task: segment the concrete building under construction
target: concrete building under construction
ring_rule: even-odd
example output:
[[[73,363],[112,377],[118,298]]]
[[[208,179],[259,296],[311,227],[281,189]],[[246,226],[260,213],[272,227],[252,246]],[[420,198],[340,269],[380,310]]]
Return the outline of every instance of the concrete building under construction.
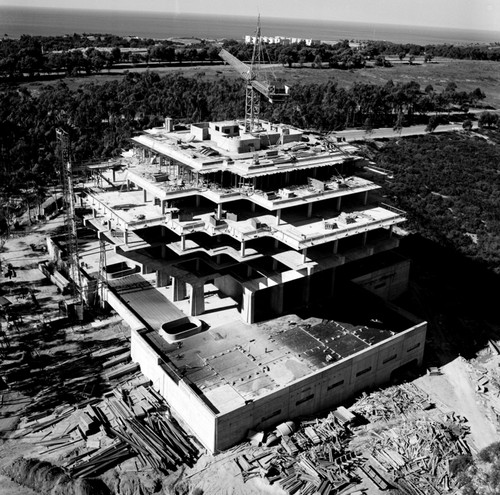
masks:
[[[132,356],[159,391],[210,451],[224,450],[244,438],[249,430],[264,429],[282,421],[332,407],[359,391],[388,381],[399,369],[422,363],[426,326],[388,302],[406,290],[410,263],[393,252],[400,242],[393,228],[405,220],[404,212],[378,202],[380,186],[355,174],[364,164],[353,146],[319,138],[291,127],[261,121],[250,134],[239,121],[201,122],[176,127],[168,117],[163,125],[133,138],[134,147],[119,166],[97,171],[101,181],[86,192],[85,203],[93,211],[86,221],[113,250],[120,261],[106,267],[109,286],[108,301],[132,326]],[[326,319],[309,308],[321,308],[329,314]],[[153,276],[155,284],[144,283]]]

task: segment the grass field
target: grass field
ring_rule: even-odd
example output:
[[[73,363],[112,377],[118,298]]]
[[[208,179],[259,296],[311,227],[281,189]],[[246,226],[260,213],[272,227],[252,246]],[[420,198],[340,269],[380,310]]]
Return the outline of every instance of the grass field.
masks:
[[[441,59],[435,59],[431,63],[425,64],[418,60],[412,65],[394,60],[394,66],[389,68],[369,67],[355,70],[321,69],[313,69],[309,67],[300,67],[287,68],[277,65],[274,71],[277,77],[283,78],[290,85],[309,82],[314,83],[334,80],[342,87],[350,87],[356,82],[374,84],[384,84],[391,79],[395,82],[403,82],[416,81],[421,85],[422,91],[429,83],[438,91],[442,90],[448,82],[453,81],[457,84],[459,91],[470,91],[480,87],[486,95],[484,104],[500,109],[500,66],[499,62]],[[173,71],[181,72],[185,77],[204,77],[212,79],[224,76],[235,80],[240,77],[228,66],[217,65],[191,66],[186,64],[182,66],[146,67],[133,67],[127,70],[131,72],[143,72],[149,69],[164,75]],[[75,88],[83,83],[92,81],[100,83],[110,80],[114,80],[123,77],[123,70],[112,70],[96,75],[64,79],[68,86]],[[33,88],[49,82],[33,82],[23,84],[29,88]]]

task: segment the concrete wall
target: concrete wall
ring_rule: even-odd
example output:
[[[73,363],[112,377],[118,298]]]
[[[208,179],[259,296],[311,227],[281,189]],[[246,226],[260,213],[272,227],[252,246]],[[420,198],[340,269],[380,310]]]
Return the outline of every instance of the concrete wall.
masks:
[[[178,377],[161,358],[144,336],[145,331],[132,330],[131,335],[131,354],[132,360],[139,363],[142,371],[152,382],[154,387],[167,401],[175,413],[185,422],[207,449],[214,452],[216,445],[216,419],[215,415],[196,393],[188,382]]]
[[[225,275],[215,279],[213,283],[223,294],[232,298],[238,301],[241,300],[243,289],[241,283],[234,278],[230,275]]]
[[[402,366],[416,360],[418,365],[422,363],[427,324],[422,322],[388,340],[340,361],[329,367],[321,370],[303,380],[293,383],[285,389],[265,396],[254,402],[217,417],[217,450],[224,450],[245,438],[249,429],[260,430],[268,429],[281,422],[301,416],[308,415],[337,406],[363,389],[371,388],[389,381],[393,372]]]
[[[354,278],[352,281],[369,291],[386,300],[392,300],[398,297],[406,291],[408,287],[410,268],[410,260],[405,260],[395,264],[375,271],[371,273]]]

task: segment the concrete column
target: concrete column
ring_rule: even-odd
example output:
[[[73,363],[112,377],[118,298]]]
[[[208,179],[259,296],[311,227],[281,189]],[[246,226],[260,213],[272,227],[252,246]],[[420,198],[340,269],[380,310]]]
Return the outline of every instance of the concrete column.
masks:
[[[310,297],[310,293],[311,281],[309,276],[304,277],[303,291],[302,295],[304,304],[307,308],[309,305]]]
[[[128,245],[128,230],[125,229],[123,233],[123,237],[124,243],[127,247]]]
[[[162,259],[166,259],[167,255],[167,246],[164,244],[162,244],[161,247],[161,257]]]
[[[116,182],[116,170],[114,169],[112,169],[112,181],[113,183]]]
[[[368,199],[368,191],[365,191],[363,198],[363,205],[367,205]]]
[[[332,270],[332,274],[330,290],[330,296],[333,297],[334,293],[335,286],[336,272],[336,268],[333,268]]]
[[[242,301],[241,319],[246,323],[250,324],[255,322],[255,293],[248,289],[244,289]]]
[[[338,244],[339,242],[337,238],[333,243],[333,254],[337,254],[338,252]]]
[[[254,212],[256,211],[256,204],[253,202],[251,202],[251,211]]]
[[[217,210],[216,217],[217,220],[221,220],[222,216],[222,205],[220,202],[217,206]]]
[[[280,240],[276,239],[274,241],[274,249],[277,250],[279,246],[279,241]]]
[[[130,189],[130,182],[127,178],[126,183],[126,190],[129,191]]]
[[[201,315],[204,311],[204,284],[200,285],[191,285],[190,296],[190,316],[194,316]]]
[[[281,209],[278,209],[276,213],[276,225],[280,225],[281,217]]]
[[[278,267],[278,260],[277,260],[273,258],[272,265],[273,272],[274,271],[276,271]]]
[[[279,284],[272,288],[271,294],[270,305],[272,309],[275,313],[279,315],[283,313],[283,302],[284,298],[283,297],[284,289],[283,284]]]
[[[393,233],[393,225],[391,225],[389,229],[389,237],[392,237]]]
[[[241,242],[240,249],[240,253],[241,257],[245,257],[245,240],[242,240]]]
[[[165,200],[161,200],[161,209],[162,215],[165,215],[166,211],[167,201]]]
[[[302,258],[303,256],[302,262],[305,263],[306,263],[307,259],[307,248],[304,248],[302,251]]]
[[[172,277],[172,299],[174,302],[182,300],[186,298],[187,292],[186,284],[185,282],[180,280],[176,277]]]
[[[184,251],[185,249],[185,237],[186,237],[183,233],[181,236],[181,250]]]
[[[247,270],[246,275],[247,277],[251,277],[253,269],[252,268],[250,265],[247,265]]]
[[[364,232],[362,235],[362,246],[366,246],[368,232]]]
[[[93,218],[97,218],[97,212],[96,208],[93,208],[92,210]]]
[[[147,190],[145,189],[143,189],[143,194],[144,202],[147,202]]]
[[[341,209],[341,199],[343,199],[339,196],[336,201],[336,211],[340,211]]]
[[[156,283],[157,287],[163,287],[168,285],[171,283],[171,279],[168,273],[164,271],[160,270],[159,269],[156,273]]]
[[[311,218],[312,214],[312,212],[313,204],[311,203],[310,202],[307,206],[307,218]]]
[[[195,197],[195,201],[196,207],[199,207],[200,205],[200,199],[201,199],[200,195],[197,194]]]
[[[217,265],[220,265],[221,261],[221,255],[219,254],[217,255],[216,256],[216,261]]]

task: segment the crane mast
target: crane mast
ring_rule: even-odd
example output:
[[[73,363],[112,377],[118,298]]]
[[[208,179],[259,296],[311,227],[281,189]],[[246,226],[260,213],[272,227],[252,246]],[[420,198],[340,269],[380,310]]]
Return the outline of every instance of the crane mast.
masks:
[[[61,180],[63,192],[65,216],[66,214],[67,243],[68,267],[73,289],[73,295],[78,298],[79,312],[80,320],[83,316],[83,296],[81,275],[79,267],[79,253],[77,231],[75,209],[72,165],[70,155],[70,141],[68,132],[59,127],[56,131],[56,136],[60,143],[62,164],[61,162]]]
[[[249,133],[259,129],[260,103],[260,99],[261,95],[267,98],[271,103],[283,101],[288,94],[288,88],[276,84],[272,84],[265,78],[261,68],[263,64],[263,51],[260,22],[260,17],[259,15],[255,39],[254,38],[251,64],[248,65],[242,62],[233,55],[223,48],[219,53],[219,56],[241,75],[246,82],[245,109],[245,131]]]

